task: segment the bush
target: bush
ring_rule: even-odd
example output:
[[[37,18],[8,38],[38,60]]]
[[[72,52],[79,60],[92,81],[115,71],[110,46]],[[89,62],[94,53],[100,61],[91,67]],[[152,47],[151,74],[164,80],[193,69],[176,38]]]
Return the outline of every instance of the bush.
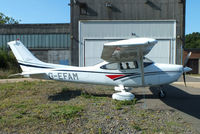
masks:
[[[19,72],[20,70],[19,66],[16,59],[11,51],[7,51],[2,49],[0,49],[0,69],[5,70],[15,70],[15,72]]]

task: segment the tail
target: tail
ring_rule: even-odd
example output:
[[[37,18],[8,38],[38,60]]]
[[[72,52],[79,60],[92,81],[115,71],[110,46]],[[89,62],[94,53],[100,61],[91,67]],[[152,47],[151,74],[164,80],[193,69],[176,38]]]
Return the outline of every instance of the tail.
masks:
[[[48,67],[44,67],[44,65],[45,63],[36,58],[20,41],[16,40],[17,41],[12,41],[7,43],[11,49],[18,62],[20,66],[23,71],[24,72],[28,72],[34,70],[38,70],[42,68],[46,68]],[[41,67],[37,68],[37,66],[39,66]],[[43,65],[41,66],[39,65]]]

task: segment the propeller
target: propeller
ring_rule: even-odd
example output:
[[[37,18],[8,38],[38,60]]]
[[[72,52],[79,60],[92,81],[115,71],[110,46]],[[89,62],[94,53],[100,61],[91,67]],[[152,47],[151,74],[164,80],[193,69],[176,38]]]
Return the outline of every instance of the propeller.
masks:
[[[192,53],[193,52],[189,52],[184,61],[183,68],[183,80],[186,88],[186,80],[185,76],[186,72],[191,71],[191,68],[186,67],[186,65]]]

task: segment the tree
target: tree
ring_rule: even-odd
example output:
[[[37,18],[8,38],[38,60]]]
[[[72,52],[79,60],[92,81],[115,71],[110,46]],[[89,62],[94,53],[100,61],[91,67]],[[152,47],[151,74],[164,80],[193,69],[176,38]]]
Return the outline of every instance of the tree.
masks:
[[[15,18],[9,17],[0,12],[0,24],[18,24],[19,22],[20,21],[13,19]]]
[[[186,35],[185,42],[186,43],[185,48],[187,49],[200,48],[200,33],[198,32],[194,32],[191,34]]]

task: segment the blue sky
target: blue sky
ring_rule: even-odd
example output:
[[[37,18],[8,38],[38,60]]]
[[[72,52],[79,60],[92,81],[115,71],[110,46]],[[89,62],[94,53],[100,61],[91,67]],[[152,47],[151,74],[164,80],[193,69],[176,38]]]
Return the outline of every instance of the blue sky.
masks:
[[[194,32],[200,32],[200,0],[186,0],[186,34]]]
[[[6,15],[22,21],[19,23],[66,23],[70,22],[70,8],[68,5],[68,4],[70,0],[0,0],[0,12],[4,13]]]
[[[18,20],[21,20],[20,23],[69,23],[70,21],[70,8],[68,4],[70,0],[0,0],[1,1],[0,8],[0,12],[4,13],[6,15],[14,18]],[[200,4],[200,0],[186,0],[186,34],[194,32],[200,32]]]

